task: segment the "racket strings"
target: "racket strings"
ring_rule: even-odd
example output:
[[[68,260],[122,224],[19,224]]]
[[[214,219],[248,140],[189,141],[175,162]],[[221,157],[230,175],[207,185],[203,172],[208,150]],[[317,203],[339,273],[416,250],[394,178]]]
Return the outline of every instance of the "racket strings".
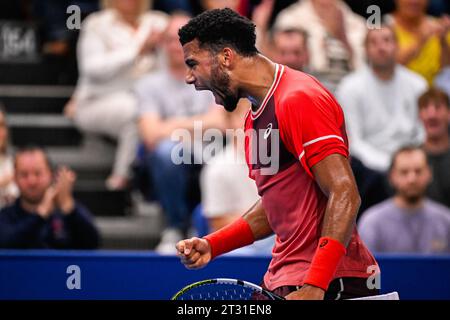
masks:
[[[206,285],[203,285],[189,290],[181,295],[177,300],[249,300],[254,296],[255,291],[249,288],[241,286],[236,286],[225,284],[210,284]]]

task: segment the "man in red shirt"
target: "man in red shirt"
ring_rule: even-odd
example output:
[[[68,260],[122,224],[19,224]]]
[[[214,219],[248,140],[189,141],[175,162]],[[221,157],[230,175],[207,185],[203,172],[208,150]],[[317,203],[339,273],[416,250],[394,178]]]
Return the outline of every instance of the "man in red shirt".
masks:
[[[193,238],[180,241],[177,245],[178,254],[185,267],[193,269],[203,267],[216,256],[246,245],[275,233],[276,237],[272,260],[264,277],[264,287],[289,299],[328,299],[351,298],[378,294],[378,290],[367,285],[367,279],[377,267],[376,261],[360,239],[355,226],[356,215],[360,204],[360,199],[348,159],[348,146],[343,112],[334,97],[314,78],[306,74],[275,63],[258,53],[255,47],[255,32],[253,23],[229,9],[208,11],[194,18],[178,32],[188,70],[185,82],[195,85],[197,90],[210,90],[219,104],[229,111],[234,111],[240,98],[246,98],[253,104],[245,120],[246,138],[245,142],[246,154],[250,175],[256,182],[261,199],[237,221],[203,238]]]

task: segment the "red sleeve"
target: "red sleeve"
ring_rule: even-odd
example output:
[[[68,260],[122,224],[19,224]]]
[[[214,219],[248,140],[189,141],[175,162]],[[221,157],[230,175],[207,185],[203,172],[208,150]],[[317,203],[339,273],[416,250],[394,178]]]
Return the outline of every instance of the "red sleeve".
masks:
[[[279,123],[280,135],[288,150],[298,158],[309,175],[313,177],[311,170],[312,167],[329,155],[337,153],[349,157],[347,136],[345,130],[345,124],[343,112],[338,103],[330,96],[324,93],[320,93],[315,96],[301,92],[294,96],[290,97],[280,104],[277,112],[277,116]]]
[[[248,177],[252,179],[253,180],[255,180],[255,177],[252,171],[251,161],[250,157],[250,153],[249,151],[251,147],[250,144],[250,139],[248,135],[249,134],[245,134],[244,146],[245,148],[245,157],[248,169],[249,169]],[[250,117],[250,109],[245,116],[244,125],[244,132],[247,133],[249,129],[250,131],[252,128],[252,123]]]

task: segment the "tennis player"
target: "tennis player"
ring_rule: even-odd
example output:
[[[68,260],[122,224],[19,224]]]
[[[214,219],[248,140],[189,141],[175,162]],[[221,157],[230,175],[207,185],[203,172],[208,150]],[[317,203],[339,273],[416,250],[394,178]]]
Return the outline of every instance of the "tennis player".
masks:
[[[377,263],[358,235],[355,224],[356,215],[360,204],[360,199],[354,177],[349,164],[349,152],[343,112],[336,100],[316,79],[306,74],[275,63],[259,53],[255,46],[255,27],[252,22],[229,9],[220,9],[203,12],[180,29],[179,35],[188,69],[186,82],[195,86],[196,90],[210,90],[218,103],[224,106],[227,111],[233,112],[240,98],[247,98],[252,104],[245,121],[245,130],[264,133],[245,136],[246,157],[251,177],[255,180],[261,199],[235,222],[203,238],[193,238],[180,241],[176,246],[181,262],[189,269],[201,268],[219,255],[247,245],[275,233],[276,241],[272,253],[272,259],[263,281],[263,287],[288,299],[328,299],[353,298],[378,294],[379,290],[368,285],[367,279],[377,267]],[[271,161],[262,161],[255,150],[279,150],[274,154],[270,154]],[[276,132],[280,139],[272,139]],[[278,143],[277,148],[272,148],[272,143]]]

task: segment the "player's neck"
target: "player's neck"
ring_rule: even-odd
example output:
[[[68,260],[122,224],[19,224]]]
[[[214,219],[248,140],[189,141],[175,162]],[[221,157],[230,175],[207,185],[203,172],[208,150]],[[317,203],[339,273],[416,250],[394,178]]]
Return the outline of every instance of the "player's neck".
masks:
[[[242,72],[239,76],[240,97],[247,98],[252,102],[252,108],[258,108],[264,99],[270,89],[274,80],[276,67],[274,63],[263,55],[258,54],[256,57],[246,58],[242,61]]]

